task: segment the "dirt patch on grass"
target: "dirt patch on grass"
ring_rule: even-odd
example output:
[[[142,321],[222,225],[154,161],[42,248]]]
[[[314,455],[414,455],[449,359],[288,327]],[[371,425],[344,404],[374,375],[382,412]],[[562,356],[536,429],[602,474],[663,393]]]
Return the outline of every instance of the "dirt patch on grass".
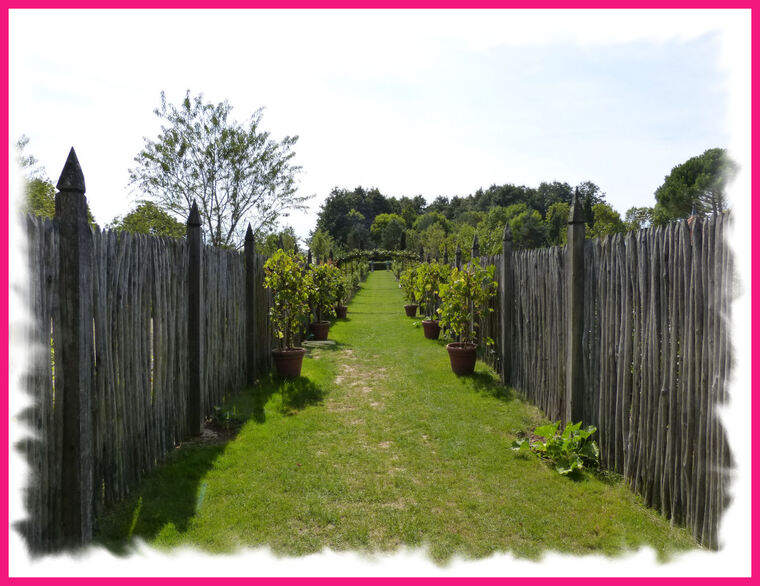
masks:
[[[200,436],[184,441],[180,444],[181,446],[200,445],[209,445],[226,443],[235,438],[240,429],[241,425],[237,424],[229,428],[213,427],[208,423],[202,430]]]

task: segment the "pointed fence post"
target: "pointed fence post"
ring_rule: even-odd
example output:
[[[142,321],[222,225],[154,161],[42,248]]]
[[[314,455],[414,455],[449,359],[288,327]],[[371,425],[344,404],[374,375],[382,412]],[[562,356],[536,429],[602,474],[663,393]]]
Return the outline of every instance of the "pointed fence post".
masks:
[[[247,385],[251,386],[255,383],[256,377],[256,335],[255,311],[256,307],[255,302],[255,254],[254,237],[250,223],[246,232],[244,244],[245,270],[245,303],[246,367],[246,379]]]
[[[473,269],[476,265],[480,265],[480,256],[479,241],[477,233],[475,233],[473,239],[471,251],[470,265]],[[475,312],[474,311],[474,301],[471,300],[469,309],[470,311],[470,332],[474,332],[475,328],[474,319]],[[478,331],[477,338],[480,338],[480,331]],[[478,341],[475,343],[479,343],[479,339]]]
[[[312,263],[312,253],[310,247],[307,251],[307,265],[311,265]]]
[[[187,407],[187,435],[192,436],[200,436],[202,424],[202,316],[202,238],[201,221],[197,205],[194,201],[187,222],[187,239],[189,259],[188,274],[188,384]]]
[[[462,256],[461,247],[458,243],[457,246],[455,253],[455,265],[458,270],[461,270],[462,263],[461,254]]]
[[[582,421],[584,417],[583,410],[583,370],[582,353],[584,286],[584,261],[585,223],[580,202],[577,201],[577,189],[571,205],[568,222],[566,276],[567,302],[567,346],[566,371],[565,423]]]
[[[502,277],[500,285],[500,304],[501,338],[500,342],[501,348],[501,378],[504,385],[511,385],[511,352],[512,330],[512,312],[514,301],[512,262],[512,234],[509,222],[507,222],[503,232],[502,247],[501,270]]]
[[[93,531],[93,437],[92,400],[93,343],[92,255],[93,251],[92,232],[88,223],[84,176],[72,146],[57,184],[58,193],[55,198],[55,221],[58,226],[60,245],[59,249],[61,332],[61,348],[56,347],[56,367],[60,368],[60,374],[56,373],[56,397],[61,403],[62,417],[61,505],[62,509],[61,529],[64,545],[70,547],[83,545],[91,540]]]

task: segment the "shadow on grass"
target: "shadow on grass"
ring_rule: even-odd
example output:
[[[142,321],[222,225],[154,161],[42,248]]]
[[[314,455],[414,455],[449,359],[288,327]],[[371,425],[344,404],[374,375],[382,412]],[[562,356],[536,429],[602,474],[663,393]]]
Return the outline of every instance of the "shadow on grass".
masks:
[[[134,545],[133,539],[137,538],[150,542],[161,534],[169,535],[185,532],[203,497],[205,490],[204,478],[233,436],[223,442],[206,444],[191,442],[183,445],[171,454],[162,466],[147,476],[138,488],[126,499],[109,508],[96,522],[94,543],[105,547],[116,555],[129,555]]]
[[[292,379],[278,376],[274,373],[270,373],[258,381],[257,385],[250,390],[252,395],[250,407],[250,418],[260,424],[265,423],[266,419],[265,406],[275,394],[280,394],[280,411],[291,414],[309,405],[320,404],[325,396],[321,387],[308,378],[301,376]],[[333,351],[342,344],[337,343],[333,346],[318,347],[320,352]]]
[[[265,405],[273,398],[275,407],[290,416],[309,405],[320,403],[323,398],[323,390],[308,378],[286,379],[270,373],[261,378],[254,387],[249,388],[232,398],[224,410],[234,407],[238,416],[236,425],[230,429],[218,429],[207,422],[207,430],[203,436],[184,443],[170,454],[163,465],[147,475],[126,499],[112,506],[97,519],[95,542],[117,555],[129,555],[133,551],[134,537],[157,544],[174,541],[173,537],[186,531],[204,498],[206,474],[213,468],[214,463],[247,422],[254,421],[260,424],[266,422]],[[277,399],[275,395],[280,395],[279,406]]]
[[[509,402],[515,399],[515,392],[509,387],[504,386],[499,379],[488,372],[479,371],[469,375],[465,375],[458,377],[462,382],[471,381],[474,389],[478,392],[498,399],[505,402]]]
[[[292,415],[296,411],[304,408],[309,405],[319,404],[323,401],[324,394],[321,388],[309,379],[301,376],[301,377],[290,379],[275,377],[281,397],[281,407],[282,411]]]

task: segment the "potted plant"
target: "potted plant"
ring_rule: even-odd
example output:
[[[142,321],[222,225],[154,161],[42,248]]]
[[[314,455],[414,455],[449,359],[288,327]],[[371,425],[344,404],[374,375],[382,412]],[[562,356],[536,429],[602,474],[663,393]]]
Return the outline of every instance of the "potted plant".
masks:
[[[415,287],[416,274],[417,268],[414,266],[409,266],[401,273],[399,281],[402,290],[407,303],[404,307],[407,317],[415,317],[418,305],[417,302]]]
[[[279,342],[279,347],[271,350],[276,370],[281,376],[293,378],[300,375],[305,348],[293,346],[294,336],[303,320],[309,313],[308,297],[311,286],[311,276],[304,269],[301,259],[293,253],[286,253],[280,248],[266,262],[264,266],[265,275],[264,286],[272,291],[272,302],[269,313],[272,325]]]
[[[447,281],[450,271],[448,265],[439,264],[437,260],[419,265],[415,283],[416,295],[419,301],[421,314],[424,318],[422,324],[425,337],[429,339],[438,339],[441,329],[438,321],[439,291],[440,285]]]
[[[327,318],[335,315],[335,307],[337,299],[337,283],[340,276],[340,271],[336,266],[329,262],[328,263],[313,267],[310,272],[312,283],[309,296],[309,303],[314,319],[310,326],[316,340],[327,340],[330,323]]]
[[[346,305],[353,292],[353,280],[351,275],[341,272],[336,283],[336,292],[337,304],[335,309],[337,318],[341,319],[345,319],[347,314],[347,307]]]
[[[456,375],[471,374],[474,370],[477,346],[475,342],[480,319],[485,309],[492,311],[486,304],[496,295],[497,284],[494,278],[495,269],[493,265],[484,268],[476,264],[466,266],[461,269],[452,268],[448,282],[440,285],[441,306],[438,310],[440,317],[440,325],[449,329],[452,334],[458,337],[460,341],[447,344],[452,369]],[[494,342],[489,339],[485,342],[490,344]]]

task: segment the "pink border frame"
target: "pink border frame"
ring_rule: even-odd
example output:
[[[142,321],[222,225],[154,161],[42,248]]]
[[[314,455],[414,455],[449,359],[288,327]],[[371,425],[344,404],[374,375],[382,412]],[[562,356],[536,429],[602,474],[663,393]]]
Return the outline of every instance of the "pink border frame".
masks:
[[[9,139],[9,9],[29,8],[291,8],[295,9],[314,8],[542,8],[550,9],[571,8],[690,8],[751,9],[752,43],[752,167],[757,159],[756,140],[758,125],[754,99],[760,86],[758,80],[759,57],[754,34],[760,26],[760,3],[747,0],[722,2],[699,0],[670,0],[663,3],[651,0],[546,0],[539,2],[520,0],[477,0],[469,4],[460,0],[419,0],[407,2],[400,0],[262,0],[251,2],[236,0],[222,0],[212,6],[201,0],[117,0],[106,2],[95,0],[17,0],[7,2],[0,14],[5,56],[2,60],[2,135]],[[757,524],[760,515],[755,490],[758,485],[758,464],[760,456],[755,448],[751,463],[752,545],[751,578],[477,578],[479,583],[526,582],[556,586],[559,581],[563,584],[607,584],[611,582],[634,584],[641,580],[687,584],[698,584],[722,582],[751,583],[756,582]],[[9,220],[8,216],[9,140],[1,143],[0,187],[0,235],[0,332],[9,332]],[[0,452],[0,495],[5,506],[0,507],[0,526],[9,526],[9,467],[7,447],[9,443],[9,339],[0,334],[0,390],[4,399],[0,403],[0,423],[4,447]],[[755,310],[759,296],[757,276],[760,272],[760,248],[753,237],[751,266],[752,308],[752,363],[760,359],[760,354],[754,334],[760,326],[760,317]],[[313,584],[332,584],[358,580],[375,583],[412,580],[418,584],[442,581],[463,584],[475,578],[307,578]],[[59,582],[71,584],[101,582],[118,583],[133,580],[149,583],[156,581],[206,583],[216,578],[56,578]],[[0,579],[28,584],[47,582],[50,578],[9,578],[8,534],[0,532],[3,548],[0,558]],[[224,582],[288,583],[296,578],[225,578]],[[752,421],[760,421],[760,402],[754,401],[751,408]],[[751,215],[752,226],[760,226],[760,210],[754,205]],[[760,179],[753,173],[751,186],[753,196],[760,188]],[[760,392],[760,387],[752,375],[752,396]]]

